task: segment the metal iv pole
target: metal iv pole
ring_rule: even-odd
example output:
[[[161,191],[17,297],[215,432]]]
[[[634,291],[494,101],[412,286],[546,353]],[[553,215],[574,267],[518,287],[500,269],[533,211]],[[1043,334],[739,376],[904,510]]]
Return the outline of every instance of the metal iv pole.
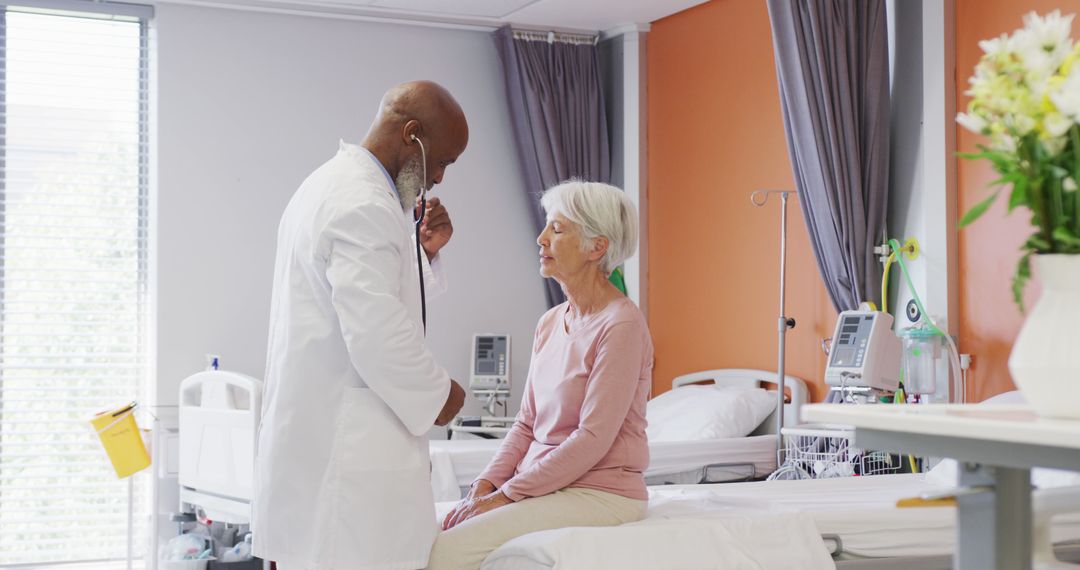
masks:
[[[753,205],[759,207],[765,206],[770,194],[779,194],[781,198],[781,231],[779,305],[778,332],[777,401],[776,437],[777,441],[777,466],[782,465],[785,459],[782,430],[784,426],[785,380],[785,351],[787,330],[795,326],[795,320],[785,315],[786,250],[787,234],[787,205],[789,196],[796,192],[788,190],[757,190],[752,193],[750,198]]]

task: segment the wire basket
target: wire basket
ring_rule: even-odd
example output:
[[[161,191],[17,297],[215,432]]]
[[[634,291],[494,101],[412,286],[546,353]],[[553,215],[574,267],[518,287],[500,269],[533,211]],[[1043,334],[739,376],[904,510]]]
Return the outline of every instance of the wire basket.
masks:
[[[818,479],[898,473],[902,467],[900,457],[888,453],[862,450],[853,446],[853,429],[844,426],[813,425],[799,427],[783,428],[782,433],[784,437],[783,463],[767,480]]]

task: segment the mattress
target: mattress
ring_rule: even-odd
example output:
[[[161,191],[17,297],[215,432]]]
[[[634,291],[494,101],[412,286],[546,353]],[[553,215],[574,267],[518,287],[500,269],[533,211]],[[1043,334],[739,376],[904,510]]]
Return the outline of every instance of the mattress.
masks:
[[[712,464],[730,465],[709,470],[709,481],[719,481],[763,477],[776,469],[776,435],[749,436],[751,437],[677,442],[653,442],[649,444],[650,464],[644,475],[650,485],[678,483],[698,483],[704,466]],[[458,498],[448,491],[454,481],[458,487],[466,487],[472,483],[494,455],[503,440],[470,439],[466,440],[434,440],[429,442],[432,465],[432,479],[436,489],[436,500],[453,500]]]
[[[955,507],[917,508],[895,508],[896,500],[947,488],[927,481],[924,474],[898,474],[811,480],[735,483],[719,486],[676,486],[650,489],[650,506],[647,519],[698,518],[722,517],[729,513],[756,510],[765,513],[805,513],[812,517],[821,534],[834,534],[840,536],[845,554],[862,557],[930,556],[951,553],[955,542]],[[1080,540],[1080,513],[1055,518],[1053,542]]]
[[[516,567],[542,568],[551,561],[572,559],[583,545],[598,544],[631,554],[638,547],[636,536],[647,529],[649,547],[677,542],[675,535],[666,538],[665,533],[684,532],[687,524],[739,526],[754,520],[781,520],[785,517],[810,517],[821,535],[837,535],[841,540],[843,558],[881,558],[949,555],[955,547],[955,507],[946,507],[898,509],[895,504],[898,499],[944,488],[926,481],[922,474],[901,474],[816,480],[778,481],[650,488],[650,505],[646,520],[621,527],[561,529],[530,534],[509,542],[492,554],[485,563],[485,568],[502,568],[498,560],[515,561]],[[1080,540],[1080,513],[1054,518],[1052,540],[1056,543]],[[689,554],[681,551],[678,555],[684,558]]]

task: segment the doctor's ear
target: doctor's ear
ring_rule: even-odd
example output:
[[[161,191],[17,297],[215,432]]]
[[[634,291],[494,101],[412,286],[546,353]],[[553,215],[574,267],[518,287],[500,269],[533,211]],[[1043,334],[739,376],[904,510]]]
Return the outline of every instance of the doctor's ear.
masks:
[[[418,142],[422,144],[423,130],[422,126],[419,121],[415,120],[406,121],[402,131],[404,141],[406,145],[412,145],[418,143]]]

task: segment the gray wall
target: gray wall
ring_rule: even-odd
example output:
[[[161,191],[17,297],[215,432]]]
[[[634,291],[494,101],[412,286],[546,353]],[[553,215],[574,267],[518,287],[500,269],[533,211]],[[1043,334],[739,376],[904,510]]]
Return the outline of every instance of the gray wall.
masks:
[[[441,82],[455,94],[468,115],[471,129],[470,146],[434,193],[444,199],[455,221],[455,234],[444,254],[451,288],[448,294],[429,303],[429,345],[454,378],[466,381],[472,332],[507,332],[513,336],[514,412],[517,408],[528,365],[532,333],[544,306],[533,233],[519,179],[497,56],[489,35],[481,33],[170,5],[158,5],[155,25],[157,57],[157,117],[156,262],[157,400],[160,405],[175,405],[179,380],[203,367],[205,353],[220,353],[224,368],[263,377],[276,227],[283,208],[302,179],[337,151],[338,139],[359,143],[386,87],[408,79],[427,78]],[[465,412],[479,411],[477,403],[470,403]]]

